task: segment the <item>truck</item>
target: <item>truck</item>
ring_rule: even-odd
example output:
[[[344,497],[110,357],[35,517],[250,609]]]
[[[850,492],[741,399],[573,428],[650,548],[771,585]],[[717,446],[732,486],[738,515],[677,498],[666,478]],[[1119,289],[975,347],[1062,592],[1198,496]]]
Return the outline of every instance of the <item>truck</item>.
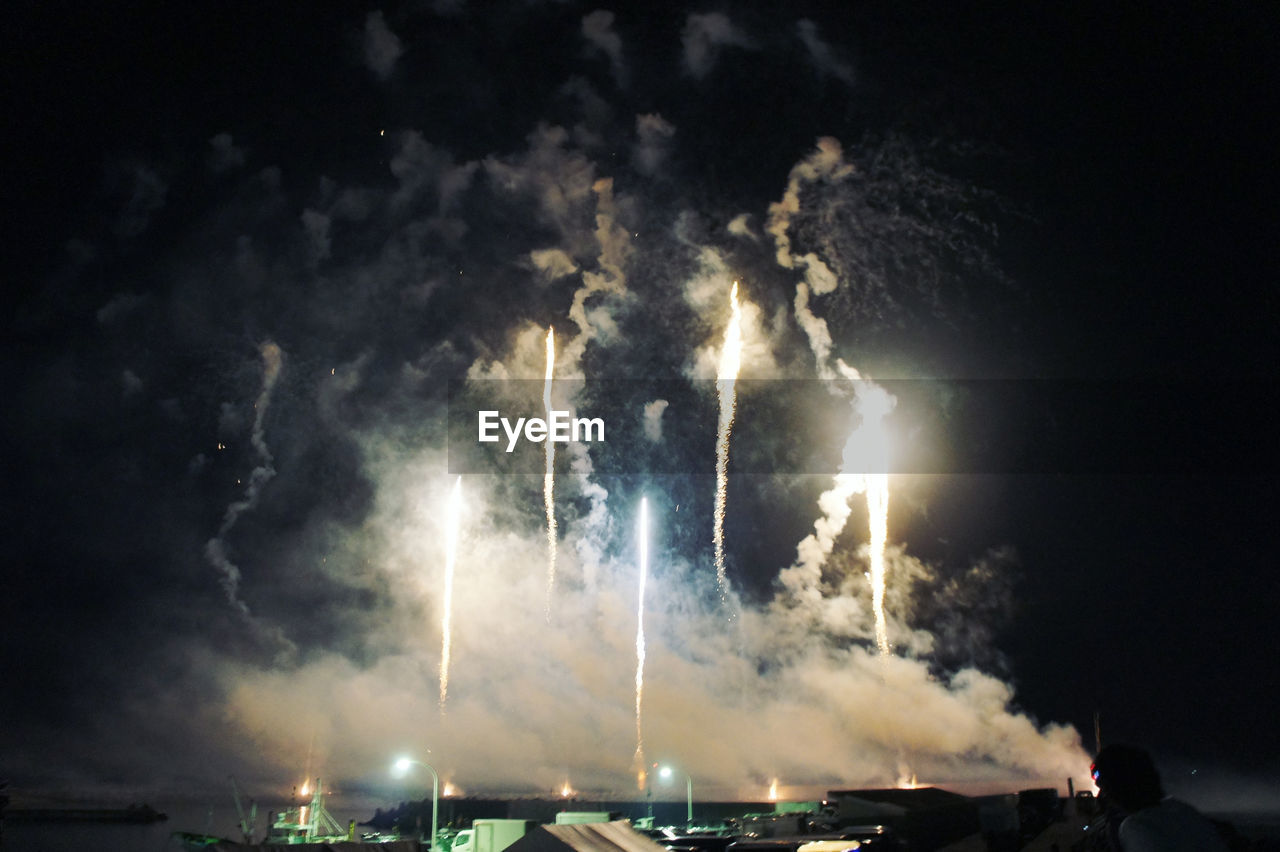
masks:
[[[459,831],[452,844],[452,852],[501,852],[538,826],[537,821],[516,819],[474,819],[471,828]]]
[[[605,823],[621,819],[621,812],[595,811],[562,811],[555,814],[555,825],[562,825],[598,823]]]

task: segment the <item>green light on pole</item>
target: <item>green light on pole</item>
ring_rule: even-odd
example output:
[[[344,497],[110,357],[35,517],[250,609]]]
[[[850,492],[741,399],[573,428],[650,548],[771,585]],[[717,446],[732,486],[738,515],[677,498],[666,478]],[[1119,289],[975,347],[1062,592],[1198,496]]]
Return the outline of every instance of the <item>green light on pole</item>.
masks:
[[[692,797],[692,788],[691,777],[686,772],[687,809],[687,818],[686,827],[691,827],[693,820]],[[660,776],[664,779],[669,779],[675,772],[668,766],[663,766],[659,771]]]
[[[431,851],[435,852],[438,848],[437,844],[438,830],[438,811],[439,779],[436,770],[429,764],[402,756],[393,763],[392,773],[397,777],[403,777],[413,765],[424,767],[431,773],[433,781],[432,800]]]

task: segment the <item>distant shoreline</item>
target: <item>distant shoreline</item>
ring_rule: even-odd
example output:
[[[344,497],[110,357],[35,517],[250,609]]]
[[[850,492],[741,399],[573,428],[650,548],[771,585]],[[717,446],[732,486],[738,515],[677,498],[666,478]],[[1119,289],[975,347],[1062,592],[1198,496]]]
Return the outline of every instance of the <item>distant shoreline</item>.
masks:
[[[4,812],[4,821],[12,823],[119,823],[144,824],[164,821],[168,819],[165,813],[157,811],[148,805],[144,804],[115,809],[95,808],[39,808],[11,809]]]

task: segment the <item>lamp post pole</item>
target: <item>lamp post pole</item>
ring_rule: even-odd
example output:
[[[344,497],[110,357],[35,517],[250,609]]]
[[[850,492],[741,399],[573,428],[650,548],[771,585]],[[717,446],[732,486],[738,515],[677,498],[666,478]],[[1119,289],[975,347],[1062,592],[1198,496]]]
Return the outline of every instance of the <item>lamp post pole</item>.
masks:
[[[427,763],[407,758],[401,758],[395,763],[395,768],[402,773],[408,770],[410,765],[416,765],[424,767],[431,773],[433,781],[432,796],[431,851],[437,852],[438,824],[439,777],[434,767]]]
[[[687,802],[687,818],[686,827],[691,829],[693,820],[692,795],[692,788],[691,777],[686,772]]]
[[[686,827],[691,827],[693,819],[692,796],[692,786],[691,777],[686,771],[686,783],[687,805],[687,814]],[[669,766],[665,766],[660,769],[660,775],[664,778],[670,778],[674,771]]]

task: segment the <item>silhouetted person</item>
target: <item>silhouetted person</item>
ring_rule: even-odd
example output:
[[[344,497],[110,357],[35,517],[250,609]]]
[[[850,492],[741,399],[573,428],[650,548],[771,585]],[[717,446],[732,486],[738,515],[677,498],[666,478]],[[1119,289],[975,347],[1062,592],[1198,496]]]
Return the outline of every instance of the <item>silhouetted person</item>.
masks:
[[[1212,823],[1189,805],[1171,797],[1165,797],[1159,776],[1150,756],[1145,750],[1133,746],[1117,744],[1103,748],[1096,757],[1092,769],[1103,802],[1112,813],[1112,820],[1119,818],[1118,843],[1122,852],[1227,852],[1228,848]]]

